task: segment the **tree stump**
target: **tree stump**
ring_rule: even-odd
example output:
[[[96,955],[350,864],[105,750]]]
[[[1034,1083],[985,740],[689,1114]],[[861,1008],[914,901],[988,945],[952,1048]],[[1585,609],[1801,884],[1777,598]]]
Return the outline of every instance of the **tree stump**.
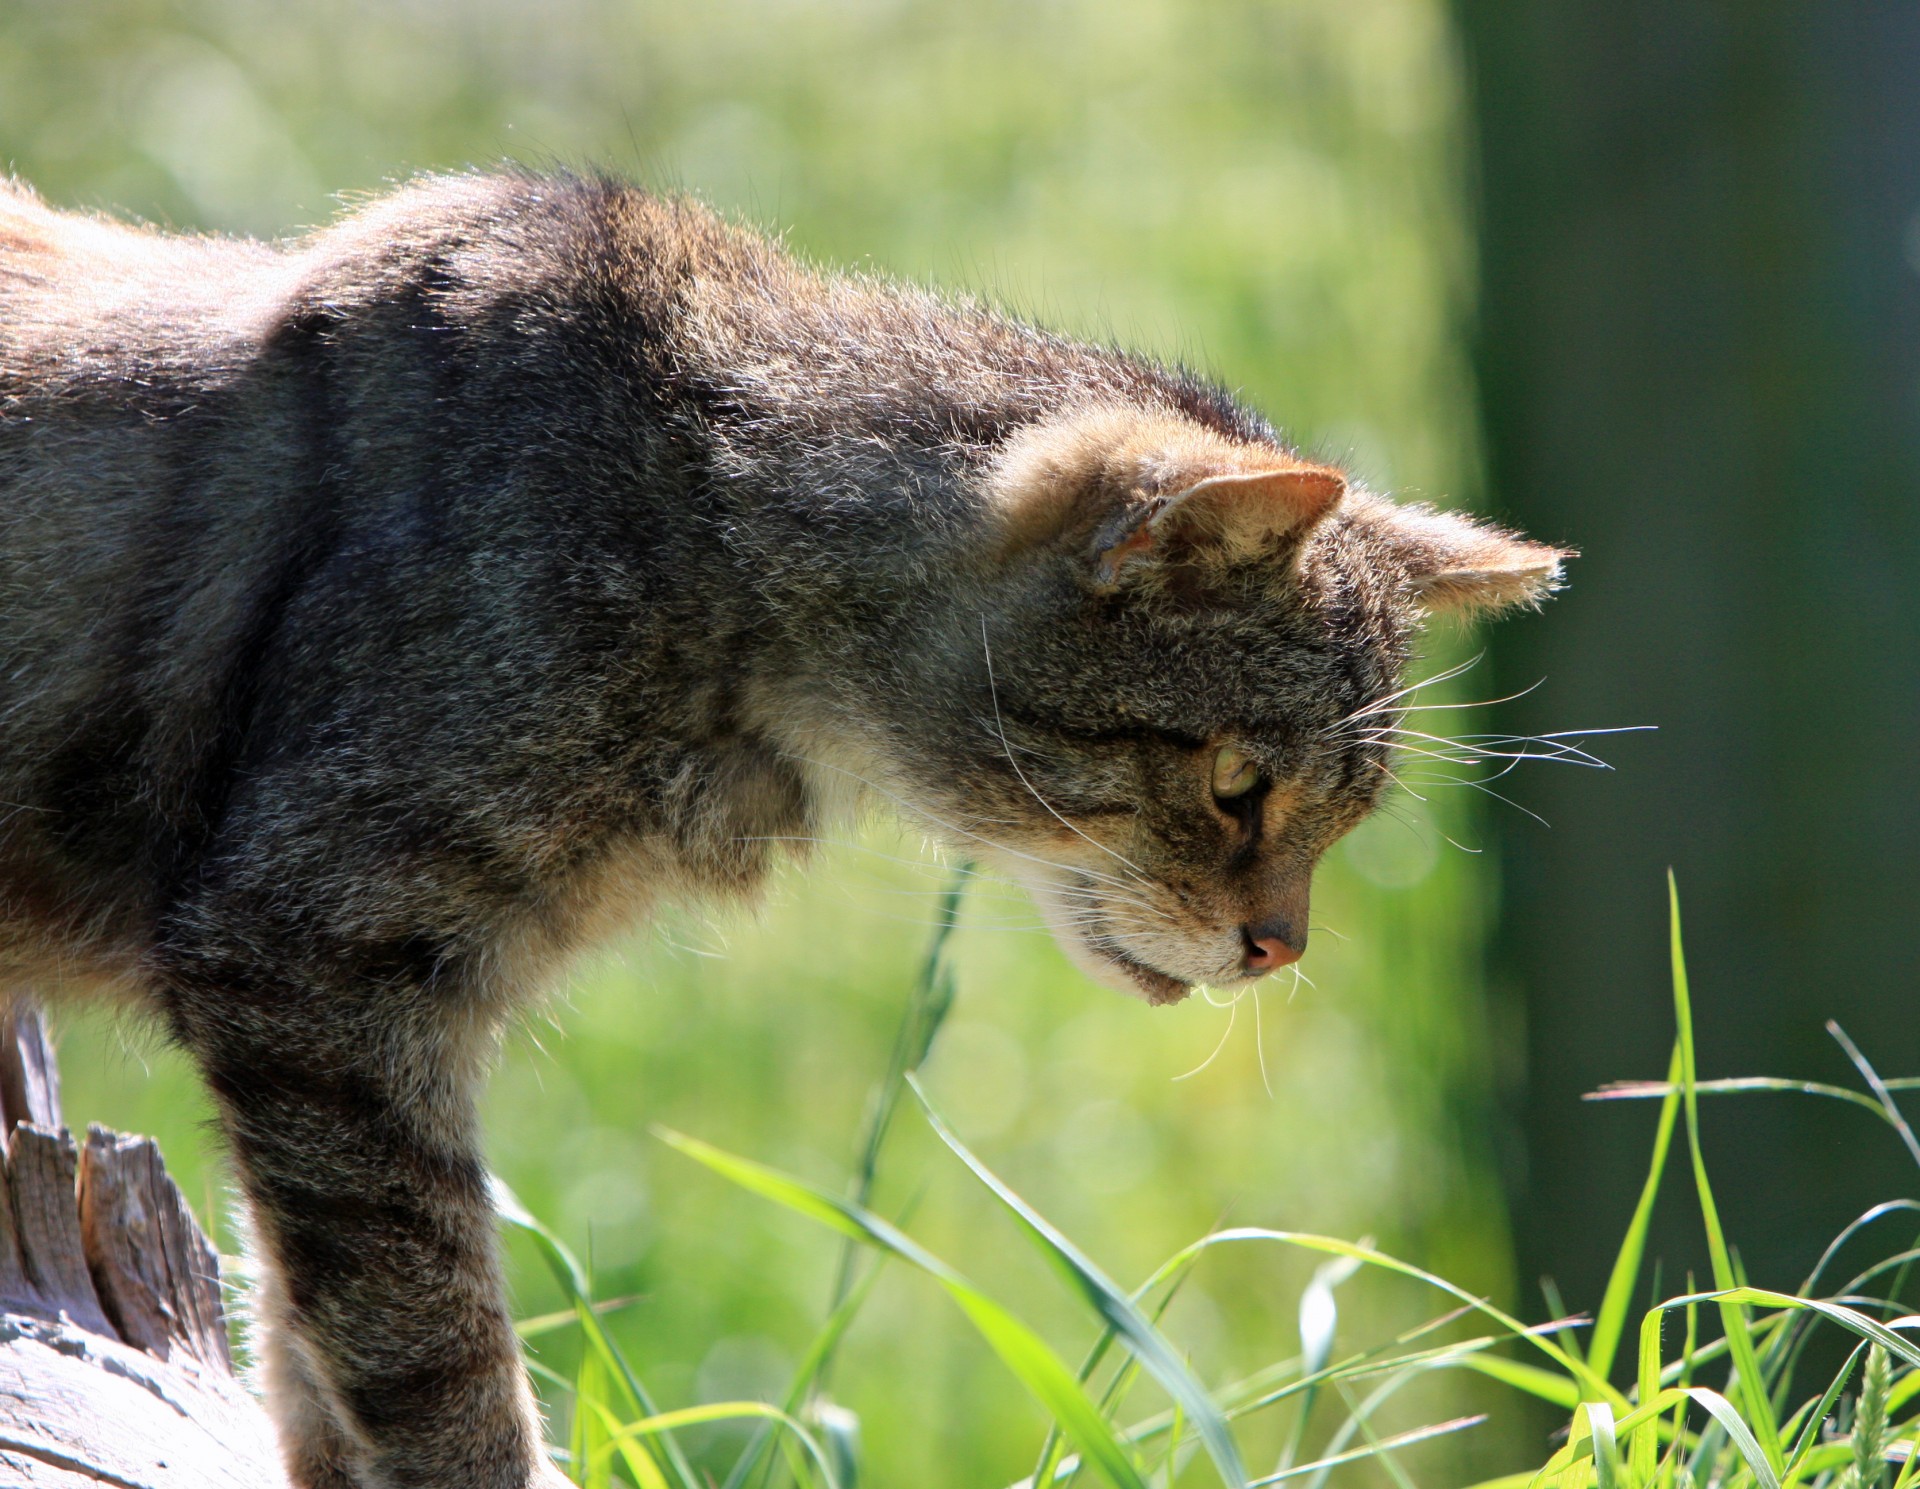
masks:
[[[166,1171],[156,1143],[91,1126],[81,1147],[60,1122],[57,1067],[38,1014],[18,1011],[0,1021],[0,1132],[5,1134],[4,1183],[0,1185],[0,1486],[9,1489],[287,1489],[270,1422],[233,1374],[217,1256]]]

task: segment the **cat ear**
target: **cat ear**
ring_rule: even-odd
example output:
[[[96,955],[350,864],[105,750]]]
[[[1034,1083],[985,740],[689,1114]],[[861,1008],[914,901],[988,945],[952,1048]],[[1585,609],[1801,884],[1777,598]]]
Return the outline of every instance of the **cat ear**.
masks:
[[[1126,564],[1171,556],[1228,562],[1252,560],[1275,552],[1330,514],[1346,492],[1345,477],[1326,467],[1300,467],[1210,475],[1170,495],[1136,500],[1100,526],[1090,547],[1098,583],[1114,585]]]
[[[1371,515],[1378,532],[1386,538],[1404,567],[1422,604],[1434,613],[1478,613],[1538,603],[1560,586],[1564,564],[1575,552],[1536,543],[1505,530],[1421,505],[1399,506],[1383,502]]]

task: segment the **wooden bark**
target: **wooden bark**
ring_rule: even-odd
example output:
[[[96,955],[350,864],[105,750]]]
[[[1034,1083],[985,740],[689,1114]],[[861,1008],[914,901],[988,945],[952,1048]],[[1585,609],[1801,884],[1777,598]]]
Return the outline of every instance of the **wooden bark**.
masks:
[[[199,1228],[152,1142],[92,1126],[79,1146],[60,1121],[57,1068],[38,1016],[17,1013],[0,1028],[0,1130],[5,1133],[5,1183],[0,1185],[0,1486],[45,1489],[108,1485],[126,1489],[287,1489],[270,1424],[258,1403],[236,1380],[229,1351],[217,1255]]]

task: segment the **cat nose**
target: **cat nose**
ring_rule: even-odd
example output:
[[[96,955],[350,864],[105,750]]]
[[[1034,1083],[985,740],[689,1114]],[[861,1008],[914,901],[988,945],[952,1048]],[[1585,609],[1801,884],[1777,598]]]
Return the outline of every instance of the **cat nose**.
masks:
[[[1296,932],[1289,926],[1277,922],[1264,925],[1243,927],[1244,965],[1248,975],[1257,977],[1298,961],[1306,950],[1307,937],[1304,930]]]

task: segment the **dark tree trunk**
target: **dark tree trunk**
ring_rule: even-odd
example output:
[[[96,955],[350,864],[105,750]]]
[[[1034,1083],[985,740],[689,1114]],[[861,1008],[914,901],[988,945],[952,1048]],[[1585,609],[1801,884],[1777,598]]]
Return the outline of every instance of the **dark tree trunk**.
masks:
[[[1677,871],[1686,919],[1703,1074],[1851,1075],[1821,1021],[1836,1018],[1886,1074],[1920,1074],[1920,370],[1920,11],[1914,5],[1458,0],[1477,117],[1482,216],[1480,362],[1495,502],[1531,533],[1584,548],[1568,591],[1540,620],[1499,630],[1495,664],[1502,687],[1549,678],[1504,720],[1524,733],[1585,724],[1657,724],[1660,733],[1612,743],[1618,776],[1543,769],[1514,788],[1553,828],[1506,816],[1502,955],[1528,1059],[1512,1191],[1524,1275],[1556,1274],[1571,1306],[1594,1306],[1645,1164],[1653,1111],[1578,1103],[1577,1094],[1615,1077],[1661,1075],[1669,1044],[1664,869]],[[1920,1180],[1890,1132],[1854,1109],[1799,1096],[1720,1098],[1706,1112],[1708,1155],[1731,1231],[1756,1281],[1796,1285],[1830,1236],[1871,1201],[1920,1190]],[[1668,1204],[1656,1235],[1670,1292],[1704,1259],[1692,1205]]]

